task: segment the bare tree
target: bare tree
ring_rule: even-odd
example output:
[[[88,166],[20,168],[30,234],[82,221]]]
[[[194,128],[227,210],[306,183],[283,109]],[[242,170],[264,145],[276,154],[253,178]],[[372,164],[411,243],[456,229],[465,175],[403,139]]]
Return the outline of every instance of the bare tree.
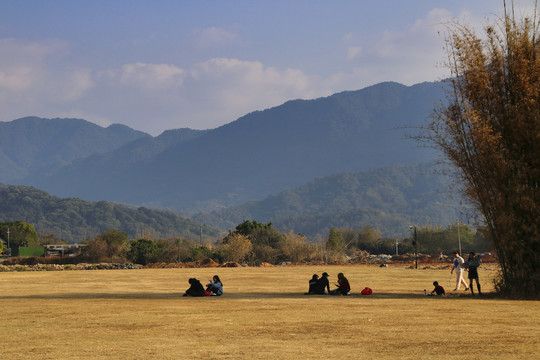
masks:
[[[227,237],[224,242],[223,248],[229,261],[240,262],[244,261],[247,255],[252,251],[253,247],[252,243],[248,236],[242,234],[236,233],[230,233]]]

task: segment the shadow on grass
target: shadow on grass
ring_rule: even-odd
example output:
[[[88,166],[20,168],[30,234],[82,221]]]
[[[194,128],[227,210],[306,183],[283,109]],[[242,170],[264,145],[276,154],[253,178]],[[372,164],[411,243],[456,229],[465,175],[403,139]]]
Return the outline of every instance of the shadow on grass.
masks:
[[[449,296],[441,298],[436,296],[428,297],[422,294],[406,293],[400,293],[376,292],[371,295],[364,296],[359,293],[353,293],[347,296],[311,295],[306,295],[302,293],[280,292],[269,293],[265,292],[230,292],[220,297],[216,296],[201,297],[201,300],[210,299],[216,300],[221,299],[247,300],[270,299],[338,299],[342,301],[362,299],[368,300],[387,299],[413,299],[430,298],[434,300],[457,299],[473,299],[471,295],[457,295],[449,294]],[[14,295],[4,295],[0,296],[0,300],[20,300],[25,299],[29,300],[48,299],[83,300],[104,299],[165,300],[192,299],[192,297],[183,297],[183,292],[151,293],[146,292],[120,293],[102,293],[73,293]],[[474,297],[476,299],[493,299],[490,295],[482,297]]]

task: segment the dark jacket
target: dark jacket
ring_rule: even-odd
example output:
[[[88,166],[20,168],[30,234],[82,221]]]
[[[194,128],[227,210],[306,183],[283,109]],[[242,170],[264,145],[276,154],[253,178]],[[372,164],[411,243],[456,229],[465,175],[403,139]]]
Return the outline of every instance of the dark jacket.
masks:
[[[318,280],[319,279],[313,278],[309,280],[309,288],[308,293],[316,293],[317,289],[317,286]]]
[[[203,286],[200,282],[200,281],[194,278],[189,279],[190,287],[185,293],[185,296],[205,296],[205,290]]]
[[[324,295],[325,293],[325,287],[329,293],[330,291],[329,282],[327,277],[323,276],[317,282],[315,289],[314,288],[316,294]]]

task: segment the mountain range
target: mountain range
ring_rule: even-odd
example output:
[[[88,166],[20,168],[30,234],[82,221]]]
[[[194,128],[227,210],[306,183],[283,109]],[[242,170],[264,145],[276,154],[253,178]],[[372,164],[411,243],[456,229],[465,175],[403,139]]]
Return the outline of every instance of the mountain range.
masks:
[[[148,134],[134,130],[124,125],[115,124],[105,128],[81,119],[46,119],[35,117],[26,117],[8,122],[0,122],[0,182],[9,183],[30,182],[51,175],[63,166],[70,165],[73,161],[93,155],[105,153],[141,138],[151,138]]]
[[[0,182],[36,187],[58,197],[75,197],[90,201],[108,201],[176,211],[224,230],[249,216],[263,222],[269,219],[279,226],[317,235],[331,224],[338,226],[350,224],[345,218],[364,219],[378,226],[397,228],[414,220],[414,213],[396,220],[393,225],[382,220],[407,210],[405,205],[417,201],[424,204],[436,186],[445,187],[447,179],[413,175],[419,172],[427,174],[426,163],[439,155],[432,149],[420,147],[410,139],[444,97],[444,82],[423,83],[410,86],[387,82],[356,91],[347,91],[314,100],[293,100],[273,108],[250,113],[228,124],[209,130],[176,129],[166,131],[156,138],[119,124],[104,128],[80,119],[43,119],[32,117],[0,123]],[[439,215],[430,204],[423,210],[434,215],[425,219],[436,222],[454,217],[454,210]],[[400,205],[389,201],[374,202],[369,196],[388,197],[390,193]],[[435,203],[450,201],[446,198],[430,196]],[[386,183],[394,189],[386,194],[382,186]],[[328,203],[312,202],[319,197],[327,199]],[[417,187],[413,184],[423,182],[428,186]],[[353,183],[364,184],[355,189]]]
[[[78,157],[59,169],[41,167],[16,183],[36,187],[61,197],[79,197],[90,201],[107,200],[186,211],[208,211],[241,204],[252,199],[262,199],[288,188],[299,186],[315,178],[345,171],[361,171],[380,166],[428,160],[435,156],[431,149],[420,148],[412,141],[406,139],[406,134],[425,121],[443,94],[442,83],[424,83],[408,87],[397,83],[383,83],[357,91],[349,91],[314,100],[294,100],[277,107],[248,114],[229,124],[207,131],[182,130],[164,133],[154,139],[139,133],[140,139],[122,144],[120,140],[115,140],[116,149],[106,151],[105,146],[97,147],[94,154]],[[71,143],[70,135],[64,134],[64,139]],[[36,156],[34,163],[42,159]]]

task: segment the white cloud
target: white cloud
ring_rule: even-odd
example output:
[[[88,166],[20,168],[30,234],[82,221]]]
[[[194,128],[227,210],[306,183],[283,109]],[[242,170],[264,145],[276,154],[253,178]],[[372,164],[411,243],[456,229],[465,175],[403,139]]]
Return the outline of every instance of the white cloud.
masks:
[[[195,43],[198,47],[205,48],[221,47],[233,44],[238,44],[243,42],[240,36],[237,34],[236,29],[232,28],[233,29],[214,27],[209,27],[207,28],[196,29],[194,32],[194,39]]]
[[[447,9],[435,8],[428,12],[424,17],[411,21],[408,27],[398,30],[386,30],[377,35],[364,38],[362,44],[361,51],[356,52],[348,48],[347,59],[354,63],[354,68],[350,72],[348,81],[354,81],[361,82],[364,86],[382,81],[395,81],[410,85],[423,81],[433,81],[446,77],[448,72],[441,64],[445,60],[444,45],[444,40],[449,22],[458,19],[472,24],[476,29],[485,24],[481,19],[475,18],[468,12],[463,12],[455,15]],[[347,35],[347,39],[352,39],[353,35]]]
[[[244,61],[232,58],[214,58],[183,69],[173,65],[136,63],[124,65],[116,69],[109,69],[98,74],[94,79],[95,87],[82,98],[71,104],[78,110],[64,113],[73,115],[82,114],[88,120],[103,124],[119,122],[140,130],[156,135],[167,129],[183,127],[200,128],[212,128],[233,121],[249,112],[278,105],[290,99],[318,96],[321,86],[318,78],[309,76],[297,69],[280,69],[266,66],[260,62]]]
[[[434,9],[422,18],[411,21],[408,27],[399,31],[394,30],[363,37],[360,33],[351,32],[344,35],[340,45],[348,62],[343,61],[343,66],[334,66],[335,71],[323,76],[305,73],[301,68],[274,67],[261,62],[222,56],[186,64],[141,62],[137,61],[99,70],[67,63],[71,60],[70,47],[64,42],[51,40],[40,43],[13,39],[0,39],[0,121],[8,121],[22,116],[33,115],[48,117],[79,117],[105,126],[111,123],[120,123],[156,135],[167,129],[185,127],[200,129],[213,128],[232,121],[249,112],[279,105],[287,100],[299,98],[308,99],[327,95],[344,90],[355,90],[382,81],[397,81],[408,85],[423,81],[430,81],[444,77],[446,70],[436,65],[444,59],[444,34],[440,33],[442,24],[453,16],[448,10]],[[199,48],[208,48],[242,44],[242,40],[234,28],[211,28],[197,30],[195,37]],[[484,23],[478,19],[471,19],[476,24]],[[464,12],[459,16],[470,16]]]
[[[48,40],[38,43],[17,39],[9,38],[0,40],[0,99],[1,119],[7,121],[19,117],[29,115],[40,115],[46,111],[49,115],[51,109],[60,104],[68,104],[82,97],[93,86],[91,70],[83,67],[65,66],[56,65],[68,52],[68,48],[65,43],[55,40]]]
[[[314,83],[315,79],[308,76],[297,69],[287,69],[283,70],[265,66],[259,62],[242,61],[237,59],[223,58],[217,58],[194,65],[190,70],[190,75],[186,82],[186,87],[190,93],[185,95],[194,103],[200,104],[199,113],[204,119],[221,118],[221,123],[229,122],[251,111],[278,105],[290,99],[313,95]]]
[[[181,85],[185,76],[185,71],[182,69],[173,65],[163,64],[155,64],[135,63],[133,64],[126,64],[117,70],[108,70],[105,74],[115,80],[124,85],[132,86],[136,86],[150,91],[165,90],[176,87]]]

